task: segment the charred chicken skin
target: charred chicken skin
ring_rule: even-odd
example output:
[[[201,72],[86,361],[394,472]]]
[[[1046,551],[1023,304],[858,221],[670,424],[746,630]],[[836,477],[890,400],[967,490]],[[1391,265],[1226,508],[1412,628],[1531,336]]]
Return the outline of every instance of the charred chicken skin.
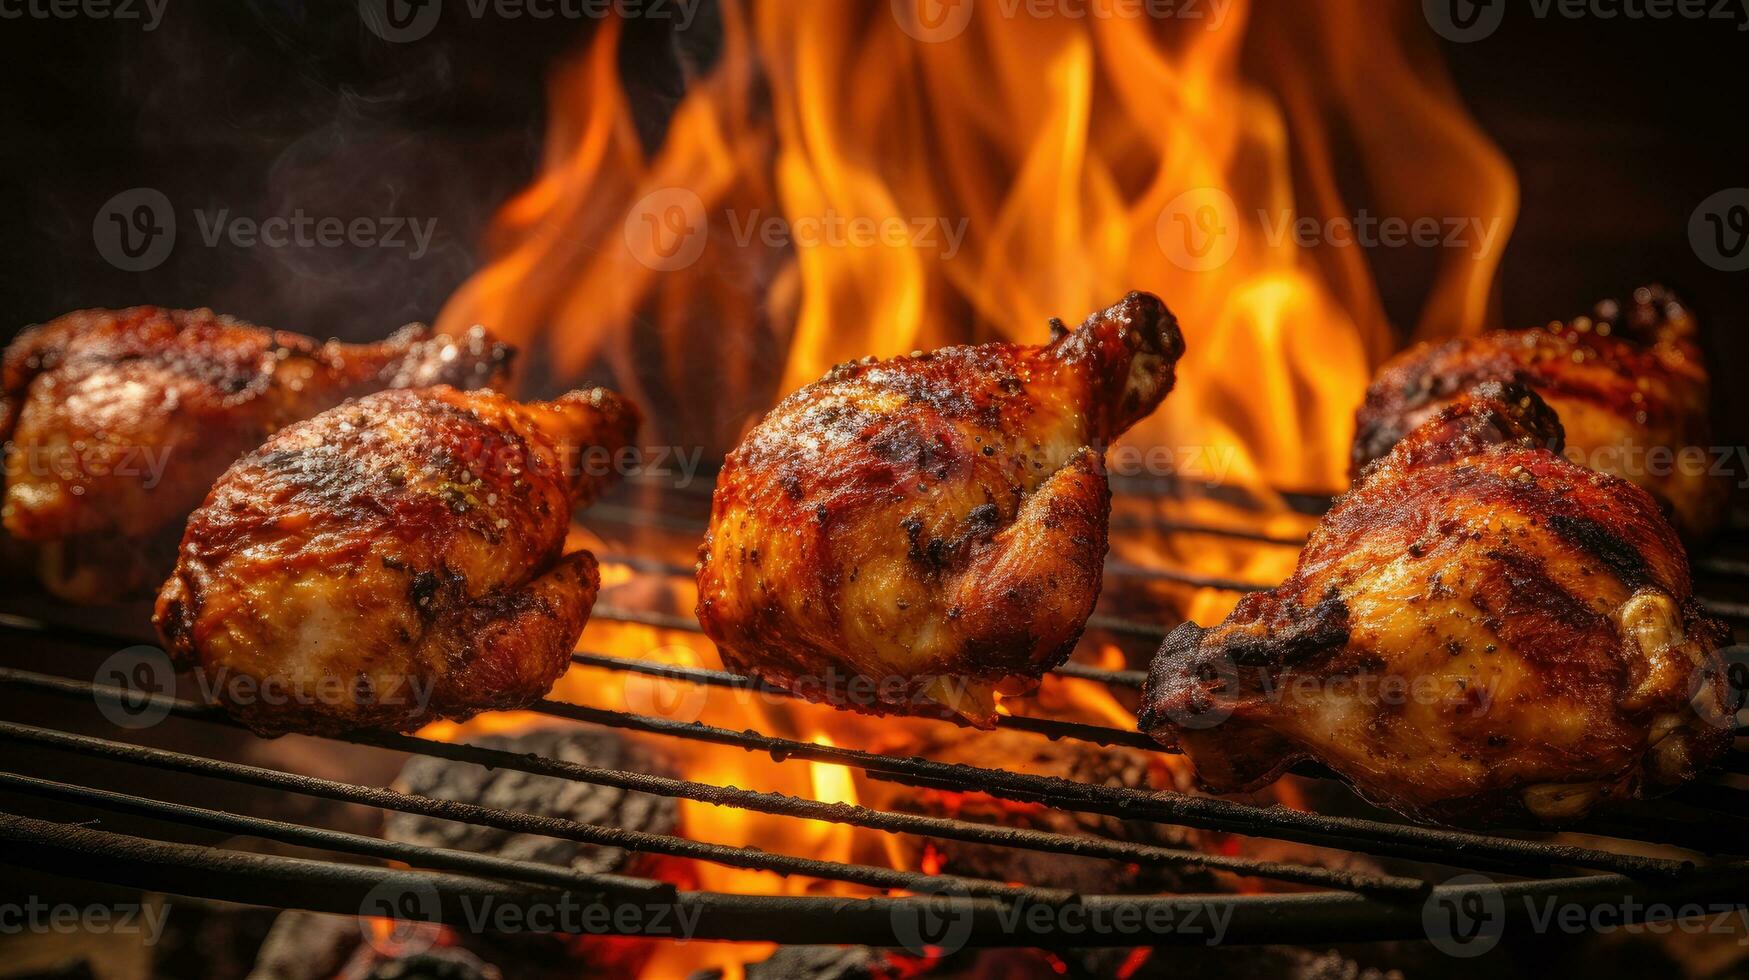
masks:
[[[1477,384],[1488,381],[1523,384],[1535,391],[1557,412],[1565,428],[1569,459],[1638,484],[1660,501],[1684,535],[1699,539],[1719,525],[1728,501],[1728,483],[1711,475],[1708,379],[1690,312],[1671,294],[1656,286],[1638,289],[1628,304],[1605,300],[1592,316],[1552,323],[1545,328],[1496,332],[1412,348],[1383,365],[1358,414],[1353,456],[1354,471],[1384,454],[1407,433]]]
[[[184,522],[225,468],[282,426],[317,413],[350,397],[388,388],[446,384],[472,388],[500,383],[506,376],[512,351],[478,329],[462,337],[433,336],[421,326],[409,326],[379,344],[320,343],[293,333],[268,330],[210,312],[140,308],[78,311],[24,331],[5,353],[0,379],[0,435],[6,440],[4,530],[34,553],[39,579],[63,599],[90,603],[149,594],[169,571]]]
[[[174,574],[159,595],[154,623],[175,661],[201,671],[203,691],[258,733],[407,730],[439,717],[462,719],[481,711],[523,706],[542,696],[566,667],[599,588],[596,563],[588,552],[563,553],[571,511],[594,498],[604,481],[578,462],[597,446],[614,453],[631,443],[639,418],[631,404],[600,388],[526,406],[491,391],[464,392],[441,387],[375,393],[287,427],[231,467],[189,521]]]
[[[1215,791],[1245,791],[1273,778],[1298,759],[1315,758],[1346,778],[1365,796],[1414,816],[1453,823],[1570,822],[1602,802],[1652,794],[1689,780],[1727,749],[1733,728],[1719,651],[1724,627],[1700,616],[1691,597],[1687,560],[1679,540],[1647,492],[1623,480],[1575,465],[1562,456],[1559,420],[1530,390],[1489,383],[1438,410],[1359,477],[1312,534],[1291,579],[1272,591],[1250,595],[1216,628],[1182,625],[1165,640],[1148,675],[1140,721],[1143,731],[1188,755],[1204,785]]]
[[[1051,343],[1039,347],[996,343],[847,363],[782,401],[724,461],[697,570],[699,620],[728,664],[809,697],[869,711],[907,713],[940,704],[981,725],[993,724],[995,690],[1027,686],[1071,652],[1099,593],[1110,506],[1101,448],[1154,409],[1172,388],[1184,343],[1174,318],[1157,297],[1135,292],[1070,332],[1053,320]]]

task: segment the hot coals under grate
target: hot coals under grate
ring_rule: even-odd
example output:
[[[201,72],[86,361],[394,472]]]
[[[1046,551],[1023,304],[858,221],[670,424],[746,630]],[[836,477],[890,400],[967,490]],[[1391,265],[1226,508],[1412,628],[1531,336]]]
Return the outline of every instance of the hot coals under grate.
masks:
[[[9,758],[67,758],[51,779],[9,762],[0,773],[0,790],[19,803],[51,801],[56,820],[19,812],[0,814],[5,863],[51,873],[184,895],[286,908],[460,922],[483,901],[515,911],[589,902],[604,908],[666,908],[674,914],[577,919],[587,931],[676,938],[886,945],[1086,947],[1208,943],[1211,934],[1190,924],[1219,922],[1222,943],[1316,943],[1438,936],[1440,919],[1471,924],[1481,909],[1494,929],[1508,930],[1546,901],[1623,908],[1631,921],[1749,900],[1749,863],[1739,860],[1742,757],[1732,757],[1726,774],[1660,800],[1612,811],[1567,836],[1473,833],[1416,825],[1360,808],[1324,813],[1003,768],[973,751],[951,759],[885,753],[778,734],[549,700],[531,709],[549,723],[601,732],[633,732],[681,751],[698,742],[767,754],[778,764],[804,761],[845,767],[880,783],[1092,818],[1067,829],[1047,821],[990,820],[799,797],[676,775],[638,751],[572,752],[558,739],[546,751],[488,738],[468,744],[406,735],[366,735],[316,742],[333,759],[363,746],[416,758],[395,789],[258,765],[187,747],[248,744],[254,737],[203,703],[91,680],[81,666],[56,673],[7,667],[0,674],[12,705],[125,706],[199,729],[176,750],[143,745],[126,730],[0,721]],[[928,842],[1111,862],[1116,869],[1158,869],[1164,881],[1205,882],[1210,874],[1271,883],[1267,888],[1168,894],[1081,894],[1043,882],[943,873],[735,846],[685,835],[664,806],[669,800],[858,828]],[[649,873],[650,861],[675,859],[843,883],[883,892],[867,896],[749,894],[702,890]],[[522,774],[611,790],[629,809],[496,805],[493,792],[458,793],[438,760],[479,773]],[[1084,745],[1089,752],[1158,752],[1149,740],[1119,726],[1005,716],[998,733],[963,732],[964,740],[1021,737]],[[576,666],[709,691],[738,690],[785,698],[753,679],[719,670],[582,651]],[[1282,842],[1327,854],[1321,861],[1273,859],[1100,831],[1139,824]],[[0,626],[70,665],[129,642],[104,633],[13,615]],[[301,815],[322,811],[290,800],[353,804],[389,813],[386,835],[331,829]],[[163,799],[152,788],[170,774],[228,785],[224,799],[248,799],[248,813]],[[165,826],[275,842],[318,852],[321,858],[247,851],[151,831]],[[609,503],[588,518],[689,531],[697,516]],[[1265,546],[1291,547],[1293,537],[1185,521],[1154,520],[1152,530],[1177,535],[1234,536]],[[1110,578],[1170,581],[1192,589],[1249,587],[1243,583],[1113,561]],[[695,632],[687,616],[607,602],[596,617]],[[510,839],[568,842],[613,860],[548,860],[546,849],[485,846]],[[1059,674],[1120,689],[1140,684],[1140,672],[1069,664]],[[1090,627],[1114,635],[1159,636],[1159,626],[1102,612]],[[685,565],[607,555],[634,577],[689,575]],[[1743,564],[1727,555],[1697,562],[1703,578],[1729,584]],[[1723,597],[1707,600],[1716,614],[1743,616],[1744,608]],[[1136,929],[1087,928],[1099,921],[1138,923]]]

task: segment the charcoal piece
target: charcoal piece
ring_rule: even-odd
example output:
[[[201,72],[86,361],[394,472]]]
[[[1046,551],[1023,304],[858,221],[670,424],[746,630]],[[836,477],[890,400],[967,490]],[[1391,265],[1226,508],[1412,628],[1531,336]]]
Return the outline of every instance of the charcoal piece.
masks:
[[[465,950],[454,947],[436,947],[426,951],[389,959],[364,954],[340,974],[339,980],[504,980],[502,971]]]
[[[895,975],[895,963],[886,953],[866,946],[783,946],[765,960],[745,965],[745,980],[875,980]],[[719,980],[726,974],[720,969],[695,972],[686,980]]]
[[[394,785],[403,792],[524,813],[659,834],[673,833],[679,819],[676,801],[578,781],[419,756],[407,764]],[[636,864],[624,850],[396,812],[385,818],[385,837],[403,843],[442,847],[599,873],[632,873]],[[575,728],[546,728],[513,735],[490,736],[469,740],[480,746],[593,766],[650,774],[668,774],[656,752],[612,732]]]
[[[249,974],[250,980],[322,980],[336,975],[340,969],[364,943],[359,918],[300,910],[287,910],[278,915],[257,953],[254,966]]]
[[[1109,860],[956,840],[900,838],[900,847],[913,850],[911,865],[951,874],[1031,883],[1089,894],[1109,893],[1188,892],[1219,890],[1213,874],[1192,869],[1129,865]],[[900,751],[943,762],[988,765],[995,759],[1004,768],[1034,772],[1097,785],[1143,789],[1156,788],[1158,754],[1117,747],[1090,749],[1076,742],[1052,742],[1019,732],[1001,730],[969,736],[959,729],[944,730]],[[1099,836],[1121,841],[1177,848],[1196,848],[1206,840],[1200,833],[1147,821],[1125,821],[1117,818],[1014,803],[996,798],[892,784],[871,786],[871,805],[886,809],[1078,836]],[[921,849],[930,848],[927,862]]]

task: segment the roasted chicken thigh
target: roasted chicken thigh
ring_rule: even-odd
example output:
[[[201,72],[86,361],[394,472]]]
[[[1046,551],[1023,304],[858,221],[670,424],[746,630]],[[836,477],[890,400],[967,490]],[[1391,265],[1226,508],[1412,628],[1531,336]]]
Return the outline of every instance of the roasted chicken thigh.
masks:
[[[525,406],[494,392],[436,388],[375,393],[289,426],[232,466],[189,520],[175,572],[158,597],[155,623],[174,660],[201,672],[203,691],[260,734],[413,728],[438,717],[461,719],[483,710],[523,706],[544,694],[566,666],[598,591],[596,563],[588,552],[563,553],[571,511],[595,497],[604,479],[580,461],[596,446],[614,453],[631,442],[639,417],[631,404],[599,388]]]
[[[446,383],[467,388],[501,383],[508,369],[511,350],[478,330],[461,337],[436,336],[413,325],[378,344],[317,343],[298,334],[268,330],[210,312],[140,308],[77,311],[24,331],[6,351],[0,379],[0,438],[6,439],[4,530],[34,554],[38,576],[51,591],[72,601],[95,602],[149,594],[169,571],[185,519],[229,465],[279,428],[358,395],[382,389]]]
[[[1207,788],[1231,792],[1256,787],[1300,759],[1314,758],[1345,777],[1370,799],[1423,818],[1455,822],[1572,821],[1600,802],[1653,794],[1691,778],[1728,748],[1734,726],[1718,650],[1725,630],[1696,611],[1683,547],[1649,495],[1632,484],[1562,458],[1559,420],[1530,390],[1489,383],[1440,408],[1359,477],[1312,534],[1291,579],[1272,591],[1245,596],[1225,622],[1209,629],[1186,623],[1167,637],[1149,671],[1140,720],[1143,730],[1187,755]]]
[[[1711,474],[1708,377],[1696,339],[1694,321],[1686,307],[1661,287],[1639,288],[1626,305],[1612,300],[1599,303],[1594,315],[1525,330],[1500,331],[1411,348],[1382,366],[1359,412],[1353,454],[1354,470],[1381,456],[1421,422],[1477,384],[1488,381],[1523,384],[1536,392],[1557,412],[1565,428],[1567,453],[1575,462],[1627,479],[1650,492],[1673,516],[1678,529],[1691,538],[1701,538],[1720,523],[1729,495],[1728,483]]]
[[[993,723],[995,690],[1030,684],[1069,655],[1099,594],[1110,505],[1102,448],[1155,408],[1172,388],[1183,342],[1176,322],[1159,298],[1135,292],[1070,332],[1053,320],[1053,341],[1041,347],[996,343],[843,364],[781,402],[727,458],[716,487],[710,524],[698,565],[698,618],[728,664],[810,697],[870,711],[915,712],[934,701],[981,725]]]

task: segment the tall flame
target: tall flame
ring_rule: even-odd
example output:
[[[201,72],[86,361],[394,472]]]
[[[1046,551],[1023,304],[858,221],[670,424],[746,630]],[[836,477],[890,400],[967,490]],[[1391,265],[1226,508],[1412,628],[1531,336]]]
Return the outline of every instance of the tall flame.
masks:
[[[1158,292],[1181,318],[1189,349],[1167,404],[1125,438],[1148,473],[1224,483],[1269,501],[1273,489],[1331,490],[1343,486],[1351,416],[1374,366],[1404,339],[1476,330],[1487,320],[1495,268],[1515,214],[1518,193],[1508,166],[1460,106],[1414,0],[1139,4],[1131,0],[723,0],[721,56],[689,85],[656,149],[646,150],[623,81],[622,25],[610,19],[552,78],[546,152],[536,181],[505,206],[487,237],[491,262],[456,293],[439,318],[445,331],[482,323],[525,348],[545,384],[592,378],[619,386],[649,409],[650,437],[718,458],[773,401],[844,360],[975,341],[1042,342],[1050,316],[1074,321],[1135,288]],[[899,860],[882,837],[689,802],[681,806],[689,837],[860,861]],[[1379,250],[1347,245],[1327,223],[1367,215],[1438,222],[1445,240],[1408,266],[1427,282],[1418,322],[1393,330],[1374,280]],[[732,728],[753,727],[828,744],[861,744],[907,725],[818,709],[713,700],[659,707]],[[689,778],[848,802],[858,798],[853,774],[833,766],[781,766],[735,749],[699,744],[684,761]],[[1268,582],[1284,575],[1293,550],[1114,532],[1120,558]],[[692,665],[713,662],[701,636],[592,621],[585,646]],[[657,694],[646,682],[570,675],[554,697],[649,713]],[[1045,686],[1040,705],[1098,724],[1133,724],[1129,710],[1102,692]],[[701,867],[702,888],[792,892],[821,886],[756,872]],[[1232,594],[1166,586],[1181,612],[1206,622],[1230,608]],[[663,968],[746,961],[693,950],[658,953]],[[1150,517],[1173,502],[1128,499],[1118,518]],[[1304,533],[1304,520],[1283,509],[1271,532]],[[690,609],[690,581],[668,596],[673,612]],[[1124,665],[1115,648],[1101,651],[1106,667]],[[1316,242],[1294,231],[1313,218]]]
[[[1411,221],[1476,222],[1463,248],[1435,248],[1420,332],[1431,335],[1478,328],[1517,200],[1511,172],[1456,101],[1415,3],[1209,4],[1202,19],[1144,18],[1125,0],[1075,0],[1086,16],[1035,16],[1018,0],[818,2],[725,3],[723,55],[678,105],[660,148],[644,152],[620,80],[619,25],[611,21],[553,78],[547,152],[538,180],[504,209],[489,237],[494,261],[456,293],[440,318],[446,330],[480,322],[549,355],[554,376],[603,375],[645,399],[664,439],[721,453],[771,401],[847,358],[994,339],[1039,343],[1049,316],[1074,320],[1133,288],[1155,290],[1180,314],[1189,343],[1178,392],[1130,437],[1138,445],[1199,449],[1221,460],[1224,480],[1306,489],[1341,487],[1350,416],[1374,363],[1396,346],[1369,269],[1368,249],[1327,242],[1309,248],[1290,222],[1352,218],[1364,211]],[[1368,180],[1355,205],[1339,189],[1338,159],[1352,157]]]

